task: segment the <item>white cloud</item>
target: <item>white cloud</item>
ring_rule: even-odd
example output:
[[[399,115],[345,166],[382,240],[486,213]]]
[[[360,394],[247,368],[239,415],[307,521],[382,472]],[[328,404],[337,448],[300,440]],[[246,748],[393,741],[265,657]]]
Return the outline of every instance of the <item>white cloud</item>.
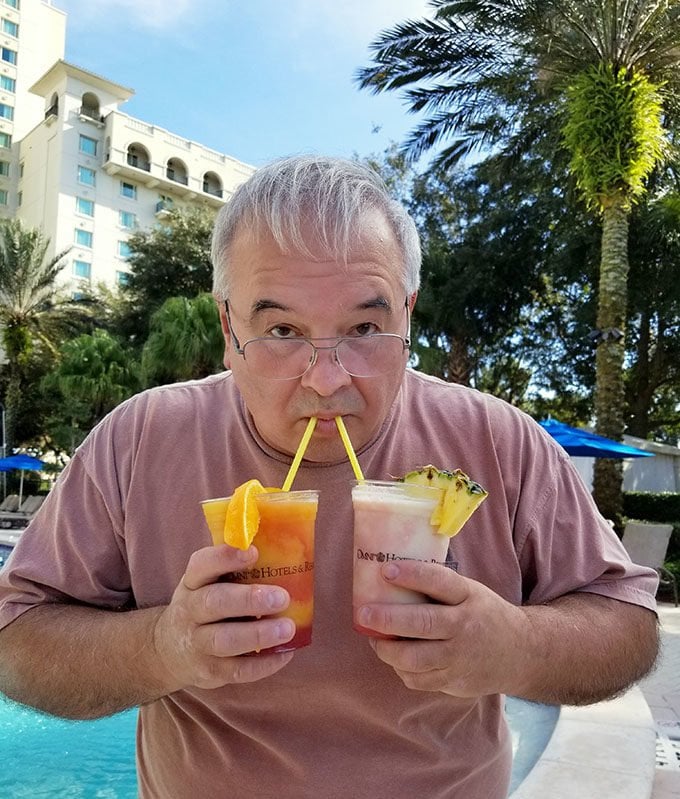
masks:
[[[357,43],[366,44],[375,38],[379,32],[407,19],[418,19],[431,15],[433,11],[426,0],[344,0],[340,2],[333,0],[288,0],[286,13],[287,21],[284,30],[304,35],[314,29],[319,30],[333,31],[336,37],[345,40],[352,40]]]
[[[247,6],[241,5],[242,0],[136,0],[53,0],[54,5],[69,14],[69,25],[105,27],[107,20],[139,27],[161,34],[186,33],[187,28],[193,30],[213,24],[225,27],[225,36],[228,36],[228,20],[243,16],[257,18],[263,29],[276,29],[281,37],[297,40],[314,32],[332,33],[340,42],[366,45],[382,30],[408,18],[421,18],[432,13],[426,0],[246,0]]]
[[[140,26],[151,31],[163,32],[177,30],[178,26],[193,22],[210,7],[210,0],[143,0],[96,0],[55,0],[53,4],[69,14],[69,25],[85,26],[96,22],[99,27],[108,19],[125,20],[131,25]]]

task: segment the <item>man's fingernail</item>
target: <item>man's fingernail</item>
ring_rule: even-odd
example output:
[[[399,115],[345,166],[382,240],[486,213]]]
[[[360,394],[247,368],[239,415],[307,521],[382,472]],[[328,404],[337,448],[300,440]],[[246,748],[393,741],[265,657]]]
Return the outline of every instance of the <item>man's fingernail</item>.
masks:
[[[237,557],[240,561],[244,563],[248,563],[252,561],[254,553],[254,549],[251,545],[247,550],[237,550]]]
[[[286,602],[286,594],[280,590],[272,590],[267,592],[266,598],[267,606],[271,609],[278,609],[283,608]]]
[[[281,619],[276,626],[275,632],[279,641],[288,641],[294,634],[295,629],[294,624],[291,619]]]
[[[385,579],[391,580],[396,578],[399,574],[399,567],[395,564],[391,563],[384,566],[382,570],[383,575]]]
[[[358,618],[359,623],[363,626],[368,626],[370,622],[371,618],[371,609],[365,606],[359,609]]]

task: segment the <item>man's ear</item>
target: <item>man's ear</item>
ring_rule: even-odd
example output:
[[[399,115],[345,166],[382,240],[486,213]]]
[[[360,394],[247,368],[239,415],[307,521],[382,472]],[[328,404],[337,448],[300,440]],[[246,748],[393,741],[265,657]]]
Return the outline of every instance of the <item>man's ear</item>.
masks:
[[[415,305],[418,294],[417,290],[416,292],[412,293],[408,299],[408,304],[409,312],[412,313]]]
[[[223,363],[226,369],[231,369],[231,348],[232,342],[228,320],[226,314],[226,306],[224,301],[217,301],[221,326],[225,343],[225,347],[223,359]]]

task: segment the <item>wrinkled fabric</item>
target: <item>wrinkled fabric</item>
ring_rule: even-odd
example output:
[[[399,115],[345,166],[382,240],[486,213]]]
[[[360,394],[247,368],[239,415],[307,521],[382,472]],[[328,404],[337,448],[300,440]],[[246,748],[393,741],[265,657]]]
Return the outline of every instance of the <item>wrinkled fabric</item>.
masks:
[[[410,690],[373,653],[367,639],[352,631],[351,585],[352,549],[351,466],[346,460],[322,464],[302,463],[294,487],[321,491],[316,529],[314,633],[312,646],[297,652],[289,665],[264,681],[212,690],[181,690],[139,709],[138,770],[141,799],[248,796],[307,799],[369,796],[373,799],[501,799],[507,795],[512,751],[499,695],[467,700]],[[167,604],[193,551],[211,543],[199,501],[229,495],[234,487],[256,476],[264,485],[281,485],[292,460],[268,446],[255,430],[229,372],[205,379],[151,389],[124,403],[98,425],[76,453],[0,574],[0,627],[40,602],[80,602],[103,608],[140,608]],[[489,491],[489,497],[451,544],[450,555],[460,574],[480,581],[512,603],[542,604],[568,592],[586,591],[655,609],[656,573],[632,564],[562,449],[528,417],[498,399],[407,370],[403,386],[378,436],[357,453],[365,476],[384,480],[429,463],[464,470]]]

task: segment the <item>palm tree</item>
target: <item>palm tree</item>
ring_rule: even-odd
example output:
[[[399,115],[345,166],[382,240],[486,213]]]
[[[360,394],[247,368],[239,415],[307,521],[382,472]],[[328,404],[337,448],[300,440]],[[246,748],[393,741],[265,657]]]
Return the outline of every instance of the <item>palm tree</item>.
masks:
[[[148,382],[157,384],[199,378],[218,372],[222,367],[224,344],[217,307],[211,295],[204,293],[193,299],[175,297],[167,299],[151,318],[151,333],[144,346],[142,354],[142,370]]]
[[[577,185],[587,203],[601,218],[602,236],[598,297],[595,409],[599,433],[620,440],[624,429],[624,337],[627,304],[628,228],[632,203],[644,194],[646,179],[667,152],[665,130],[680,118],[680,0],[431,0],[434,19],[406,22],[382,33],[372,46],[374,64],[359,71],[359,85],[377,92],[403,89],[411,111],[427,114],[404,144],[413,159],[435,146],[446,142],[436,161],[451,167],[473,151],[491,148],[515,160],[539,145],[543,149],[548,142],[555,161],[567,158]],[[621,462],[601,459],[596,462],[594,493],[601,511],[618,523],[621,517]]]
[[[140,389],[139,365],[123,347],[118,339],[104,330],[96,330],[91,334],[84,334],[65,342],[60,351],[60,361],[57,368],[43,378],[42,385],[44,391],[54,394],[56,410],[49,423],[52,442],[71,453],[95,424],[117,405]]]
[[[38,229],[25,229],[19,220],[0,222],[0,342],[5,353],[7,378],[5,402],[7,413],[7,438],[10,447],[14,444],[18,410],[21,404],[23,376],[35,347],[39,343],[56,353],[54,339],[57,330],[62,328],[65,322],[66,307],[73,304],[59,299],[55,282],[59,273],[65,265],[63,259],[68,250],[59,253],[50,259],[46,258],[49,242]]]

